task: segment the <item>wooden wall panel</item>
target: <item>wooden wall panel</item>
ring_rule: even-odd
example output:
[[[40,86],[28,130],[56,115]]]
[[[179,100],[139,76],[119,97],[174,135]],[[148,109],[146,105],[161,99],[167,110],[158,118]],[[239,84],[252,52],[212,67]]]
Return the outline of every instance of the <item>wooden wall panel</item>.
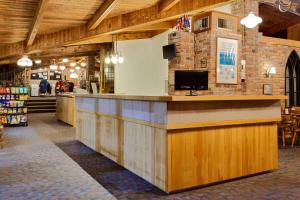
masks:
[[[270,123],[268,124],[259,124],[234,126],[180,130],[168,131],[168,191],[174,191],[197,186],[231,179],[274,169],[277,169],[278,158],[277,141],[277,127],[276,123]]]
[[[118,161],[119,147],[119,139],[118,128],[119,120],[111,117],[102,116],[101,115],[99,119],[100,121],[100,129],[99,127],[100,135],[100,153],[104,155],[112,160],[116,162]]]
[[[75,98],[70,97],[58,96],[57,95],[57,99],[56,104],[57,102],[56,117],[57,119],[62,121],[73,126],[74,128],[76,125],[76,113],[75,102]]]
[[[77,121],[76,122],[77,126],[76,131],[76,135],[77,139],[86,145],[94,150],[96,150],[96,128],[97,123],[96,114],[87,112],[77,111],[77,115],[76,117]]]

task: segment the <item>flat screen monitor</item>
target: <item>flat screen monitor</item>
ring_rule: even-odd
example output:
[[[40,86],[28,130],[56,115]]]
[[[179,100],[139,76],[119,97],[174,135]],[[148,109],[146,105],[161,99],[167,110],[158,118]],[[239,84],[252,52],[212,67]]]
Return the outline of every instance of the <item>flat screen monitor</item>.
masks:
[[[208,71],[175,71],[175,90],[208,90]]]
[[[176,57],[176,48],[175,44],[171,44],[169,45],[163,46],[163,58],[166,59],[171,59],[175,57]]]

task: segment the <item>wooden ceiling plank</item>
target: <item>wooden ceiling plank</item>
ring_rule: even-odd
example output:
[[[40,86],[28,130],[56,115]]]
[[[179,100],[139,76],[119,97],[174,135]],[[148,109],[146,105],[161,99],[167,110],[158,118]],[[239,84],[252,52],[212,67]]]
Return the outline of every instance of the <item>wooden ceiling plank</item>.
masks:
[[[96,12],[94,16],[92,18],[88,23],[88,29],[91,30],[95,29],[111,12],[116,6],[118,4],[119,0],[106,0],[100,7]]]
[[[24,52],[29,53],[27,52],[42,51],[45,49],[67,45],[70,45],[106,35],[123,33],[132,30],[130,29],[140,28],[167,21],[175,20],[179,17],[185,14],[189,15],[193,15],[213,9],[213,8],[225,5],[233,1],[234,0],[212,0],[208,1],[198,0],[181,0],[178,5],[173,7],[167,12],[158,12],[158,5],[153,6],[129,13],[109,18],[104,19],[96,29],[92,31],[88,31],[87,25],[83,25],[76,27],[56,32],[49,34],[39,35],[35,40],[32,46],[24,47]],[[0,58],[7,56],[12,54],[14,52],[4,52],[0,51]]]
[[[42,22],[43,17],[47,8],[47,6],[49,2],[49,0],[40,0],[38,7],[36,11],[36,12],[32,25],[32,27],[29,33],[27,41],[27,46],[28,46],[32,45],[38,32],[38,30]]]
[[[161,0],[158,5],[160,11],[163,12],[168,10],[174,6],[178,3],[179,3],[180,0]]]

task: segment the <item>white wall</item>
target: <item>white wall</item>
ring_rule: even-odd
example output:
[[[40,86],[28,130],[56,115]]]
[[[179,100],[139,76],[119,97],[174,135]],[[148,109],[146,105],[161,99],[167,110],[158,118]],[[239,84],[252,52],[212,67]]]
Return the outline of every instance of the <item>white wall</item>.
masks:
[[[118,42],[118,49],[121,53],[125,60],[123,64],[116,65],[115,70],[115,94],[140,95],[165,95],[167,92],[165,88],[165,83],[168,78],[168,60],[163,59],[162,46],[167,45],[168,43],[168,31],[151,39],[147,39],[126,41],[122,41]]]

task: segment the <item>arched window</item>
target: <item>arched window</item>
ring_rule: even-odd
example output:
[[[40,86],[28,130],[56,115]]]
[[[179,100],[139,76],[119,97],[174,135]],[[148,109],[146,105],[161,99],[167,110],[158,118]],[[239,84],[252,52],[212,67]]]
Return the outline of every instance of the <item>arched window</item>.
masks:
[[[287,62],[286,66],[285,75],[285,93],[288,98],[286,101],[286,107],[299,106],[300,106],[300,60],[298,55],[296,51],[294,49],[290,55]]]

